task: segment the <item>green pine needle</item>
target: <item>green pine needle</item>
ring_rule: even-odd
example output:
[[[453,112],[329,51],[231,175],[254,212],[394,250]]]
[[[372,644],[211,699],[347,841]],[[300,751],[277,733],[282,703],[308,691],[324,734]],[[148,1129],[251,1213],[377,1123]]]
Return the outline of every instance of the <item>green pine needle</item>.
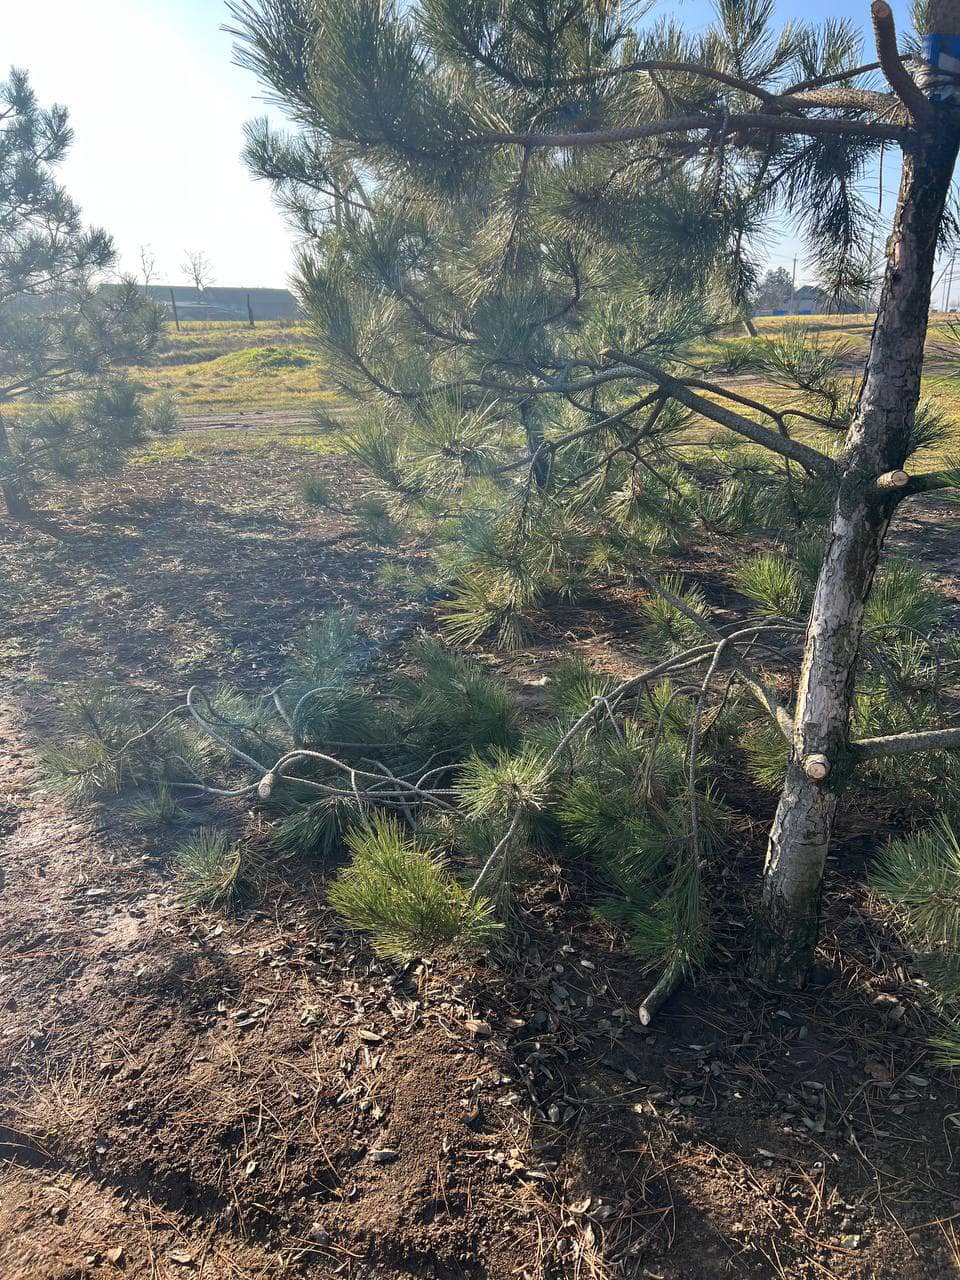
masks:
[[[329,888],[329,903],[350,926],[370,935],[375,948],[390,959],[406,960],[447,948],[473,949],[486,942],[497,927],[487,900],[475,900],[448,874],[438,853],[404,830],[396,818],[376,814],[367,827],[353,829],[346,837],[353,859]]]
[[[183,899],[188,905],[205,906],[214,909],[223,909],[235,904],[253,889],[257,876],[256,860],[240,841],[231,841],[224,832],[207,826],[202,826],[175,852],[175,862],[180,873]]]

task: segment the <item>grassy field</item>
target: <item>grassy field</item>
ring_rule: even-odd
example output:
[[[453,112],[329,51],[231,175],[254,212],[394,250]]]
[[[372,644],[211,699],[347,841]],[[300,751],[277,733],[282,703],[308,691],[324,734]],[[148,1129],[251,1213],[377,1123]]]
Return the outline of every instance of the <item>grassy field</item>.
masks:
[[[152,364],[131,371],[148,390],[169,393],[175,397],[182,415],[199,415],[246,412],[329,408],[336,404],[336,396],[325,385],[323,360],[311,347],[306,327],[290,322],[259,323],[254,329],[239,322],[184,323],[179,333],[172,324],[167,325]]]
[[[131,372],[148,389],[173,394],[183,415],[331,409],[338,404],[337,394],[329,386],[323,359],[313,347],[307,325],[287,321],[260,323],[253,329],[241,322],[214,322],[184,323],[179,332],[168,323],[152,364]],[[800,323],[827,346],[833,343],[843,346],[852,379],[858,377],[858,363],[865,355],[874,317],[858,314],[843,316],[759,317],[755,323],[762,337],[774,336],[789,323]],[[929,373],[923,390],[946,413],[960,412],[960,347],[951,335],[952,316],[933,315],[926,345]],[[745,340],[738,335],[723,340],[736,343]]]
[[[867,339],[872,331],[875,319],[875,313],[856,313],[841,315],[830,314],[787,316],[756,316],[754,323],[761,334],[776,332],[788,322],[798,322],[807,326],[814,332],[821,335],[830,334],[855,338]],[[958,318],[955,314],[931,311],[928,336],[932,340],[946,336],[953,325],[957,323]]]
[[[153,364],[132,371],[147,389],[173,394],[182,419],[213,417],[242,420],[268,414],[252,434],[227,427],[154,440],[131,460],[140,464],[190,463],[228,447],[261,454],[290,449],[319,458],[338,450],[336,436],[327,429],[312,430],[308,424],[315,409],[337,418],[344,413],[343,401],[329,384],[322,358],[312,347],[307,326],[289,322],[260,323],[254,330],[238,322],[185,323],[179,331],[167,324]],[[928,371],[922,393],[948,420],[956,420],[955,428],[944,442],[915,456],[914,467],[928,470],[960,456],[960,349],[951,334],[952,317],[933,316],[927,344]],[[855,394],[874,318],[861,316],[760,317],[756,323],[762,337],[774,336],[789,323],[802,323],[827,347],[835,343],[843,348],[843,376],[849,377],[851,397]],[[739,393],[783,408],[796,400],[795,394],[755,377],[736,378]],[[737,333],[705,346],[701,357],[707,367],[717,359],[722,346],[750,341]],[[703,439],[703,424],[693,434]]]
[[[155,437],[141,450],[131,455],[129,462],[131,466],[173,463],[195,463],[226,452],[234,457],[241,453],[247,456],[272,456],[283,450],[298,452],[305,459],[320,458],[339,451],[338,437],[325,430],[309,431],[295,425],[257,423],[255,430],[243,431],[227,428],[216,428],[165,437]]]

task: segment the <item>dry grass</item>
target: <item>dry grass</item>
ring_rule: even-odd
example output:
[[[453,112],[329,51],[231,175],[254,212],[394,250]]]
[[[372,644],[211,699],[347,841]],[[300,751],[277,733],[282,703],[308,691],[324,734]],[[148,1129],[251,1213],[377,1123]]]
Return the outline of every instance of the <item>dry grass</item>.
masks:
[[[154,364],[134,372],[147,389],[172,393],[183,416],[271,411],[309,413],[312,409],[336,410],[339,398],[327,383],[322,357],[313,349],[306,325],[289,322],[259,323],[254,330],[240,322],[185,322],[180,331],[167,324]],[[822,340],[842,343],[851,362],[850,376],[853,388],[860,377],[856,362],[866,354],[874,317],[859,314],[843,316],[757,317],[759,333],[771,337],[789,323],[801,323]],[[953,371],[955,345],[949,341],[948,327],[953,317],[933,316],[927,344],[928,373],[922,391],[946,416],[960,418],[960,380]],[[232,432],[230,443],[245,450],[293,446],[322,454],[337,450],[335,437],[262,425],[254,432]],[[155,442],[135,459],[141,462],[190,461],[227,443],[224,433]],[[737,380],[738,391],[782,408],[789,400],[791,393],[753,379]],[[928,467],[960,453],[960,424],[953,440],[918,460]],[[742,334],[729,334],[720,345],[744,341]],[[718,348],[712,343],[703,353],[707,357]]]
[[[336,396],[327,386],[321,357],[312,349],[306,326],[286,322],[264,323],[253,329],[237,322],[184,323],[179,332],[168,323],[152,364],[131,371],[147,390],[173,394],[183,415],[196,415],[234,411],[328,408],[336,404]]]

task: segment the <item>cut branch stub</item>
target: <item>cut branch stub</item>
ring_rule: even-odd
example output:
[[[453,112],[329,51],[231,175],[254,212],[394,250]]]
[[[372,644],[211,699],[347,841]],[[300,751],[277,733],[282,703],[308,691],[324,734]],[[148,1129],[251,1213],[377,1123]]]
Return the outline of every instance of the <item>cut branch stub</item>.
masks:
[[[805,776],[814,781],[823,781],[830,774],[830,762],[825,755],[818,753],[812,753],[803,758],[803,768]]]
[[[261,800],[268,800],[272,793],[276,780],[276,776],[275,772],[271,770],[263,776],[258,785],[257,790],[258,795]]]
[[[876,488],[883,491],[905,488],[910,483],[910,477],[908,473],[901,469],[896,469],[878,476],[876,483]]]
[[[649,1026],[653,1018],[660,1008],[676,991],[682,982],[683,974],[679,966],[673,965],[667,970],[654,987],[639,1008],[638,1017],[641,1025],[645,1027]]]

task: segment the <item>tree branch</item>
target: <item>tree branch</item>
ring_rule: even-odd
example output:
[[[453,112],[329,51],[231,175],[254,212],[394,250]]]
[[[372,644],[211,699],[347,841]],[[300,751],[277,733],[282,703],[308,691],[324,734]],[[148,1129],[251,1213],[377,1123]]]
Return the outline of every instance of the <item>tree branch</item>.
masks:
[[[819,108],[839,110],[854,110],[870,112],[882,117],[896,106],[899,100],[897,96],[866,89],[842,89],[825,88],[817,90],[808,90],[783,96],[779,101],[783,107],[802,110],[810,108]]]
[[[541,442],[532,458],[527,456],[497,468],[493,474],[499,475],[533,465],[543,453],[553,453],[579,440],[616,425],[632,414],[639,411],[660,398],[660,394],[657,390],[633,402],[620,410],[556,439],[546,439]]]
[[[960,487],[960,469],[951,469],[942,471],[910,476],[906,484],[901,487],[903,497],[950,488]]]
[[[535,90],[560,89],[579,87],[630,74],[656,72],[676,73],[694,78],[706,79],[751,96],[768,105],[775,105],[778,100],[778,94],[739,77],[699,64],[673,60],[647,59],[564,78],[552,83],[537,77],[513,77],[522,87]],[[503,75],[502,68],[492,59],[483,59],[486,65],[498,75]]]
[[[761,683],[735,651],[729,658],[730,664],[738,673],[751,691],[776,724],[787,742],[791,743],[793,739],[793,719],[779,702],[775,694]],[[764,627],[749,628],[747,632],[738,632],[724,637],[719,630],[685,601],[658,582],[644,574],[639,574],[638,578],[653,593],[659,595],[691,621],[707,636],[723,648],[743,634],[754,634],[768,628]],[[783,630],[783,627],[771,627],[770,630]]]
[[[531,149],[549,148],[560,149],[605,146],[673,134],[686,134],[698,131],[741,133],[752,130],[764,133],[813,136],[836,135],[867,137],[878,141],[885,140],[907,145],[913,135],[909,129],[896,125],[834,117],[801,117],[758,112],[734,114],[719,112],[714,115],[689,115],[638,125],[605,130],[564,133],[536,133],[490,132],[463,139],[464,146],[515,145]]]
[[[783,93],[783,97],[789,97],[807,90],[844,82],[851,79],[855,79],[880,69],[880,62],[872,62],[843,71],[810,78],[796,83],[788,87]]]
[[[691,409],[765,448],[795,461],[807,471],[836,480],[836,466],[828,456],[811,447],[777,433],[697,394],[684,381],[643,362],[617,354],[619,358],[627,359],[673,397]]]
[[[892,11],[886,0],[873,0],[871,9],[876,45],[881,69],[888,82],[913,119],[918,122],[924,122],[930,115],[930,104],[904,66],[897,47],[896,31]]]
[[[911,753],[921,751],[951,750],[960,748],[960,727],[922,731],[918,731],[865,739],[850,743],[850,751],[858,761]]]

